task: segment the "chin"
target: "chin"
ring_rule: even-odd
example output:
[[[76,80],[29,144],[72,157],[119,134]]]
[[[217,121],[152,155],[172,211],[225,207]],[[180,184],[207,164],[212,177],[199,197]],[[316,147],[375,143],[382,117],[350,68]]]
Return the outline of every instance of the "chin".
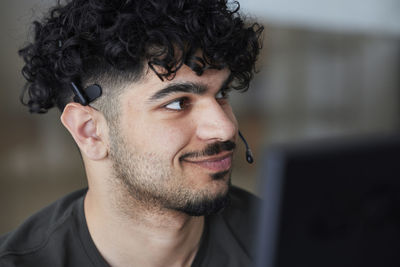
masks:
[[[225,190],[227,191],[214,197],[210,197],[187,203],[182,207],[175,210],[185,213],[190,216],[206,216],[218,213],[220,212],[230,204],[230,199],[229,190]]]
[[[229,206],[230,202],[229,190],[231,185],[230,173],[229,171],[222,174],[212,175],[213,177],[212,181],[206,184],[205,188],[200,191],[203,191],[182,206],[177,209],[176,210],[184,213],[191,216],[205,216],[214,214],[222,211],[225,207]]]

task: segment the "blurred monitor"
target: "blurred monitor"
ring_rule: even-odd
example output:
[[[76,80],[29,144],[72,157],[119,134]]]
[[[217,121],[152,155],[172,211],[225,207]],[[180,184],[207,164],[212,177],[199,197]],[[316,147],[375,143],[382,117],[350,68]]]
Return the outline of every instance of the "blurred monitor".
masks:
[[[315,142],[307,145],[284,145],[267,148],[263,164],[263,199],[260,220],[257,267],[389,267],[400,266],[400,136],[361,138],[348,140]]]

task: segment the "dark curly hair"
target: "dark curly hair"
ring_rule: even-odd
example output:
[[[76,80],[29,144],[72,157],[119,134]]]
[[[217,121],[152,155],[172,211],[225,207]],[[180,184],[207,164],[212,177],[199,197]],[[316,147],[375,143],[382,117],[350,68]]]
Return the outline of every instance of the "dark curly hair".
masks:
[[[72,99],[71,81],[82,88],[92,83],[100,84],[107,95],[111,95],[126,83],[135,81],[141,78],[147,66],[157,74],[160,79],[173,79],[175,74],[184,63],[200,76],[205,69],[212,68],[221,69],[225,67],[229,68],[234,79],[234,89],[247,90],[255,69],[255,64],[261,45],[261,34],[264,28],[256,23],[246,26],[238,11],[239,2],[230,3],[226,0],[70,0],[63,5],[59,2],[42,21],[34,21],[34,41],[18,51],[26,63],[21,72],[27,81],[21,96],[21,101],[34,113],[43,113],[56,105],[61,111]],[[198,57],[198,51],[202,51],[202,56]]]

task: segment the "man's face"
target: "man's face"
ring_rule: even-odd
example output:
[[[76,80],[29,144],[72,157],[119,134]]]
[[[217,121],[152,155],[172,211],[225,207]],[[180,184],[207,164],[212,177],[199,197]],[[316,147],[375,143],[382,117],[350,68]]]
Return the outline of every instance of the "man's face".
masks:
[[[206,70],[202,76],[197,76],[188,66],[183,66],[177,73],[176,77],[170,81],[162,81],[150,70],[141,81],[133,84],[121,94],[118,121],[110,123],[110,155],[116,177],[121,179],[132,197],[145,204],[184,212],[190,215],[204,215],[218,211],[227,204],[227,194],[230,183],[232,156],[237,135],[237,122],[224,92],[229,83],[231,73],[227,70]]]

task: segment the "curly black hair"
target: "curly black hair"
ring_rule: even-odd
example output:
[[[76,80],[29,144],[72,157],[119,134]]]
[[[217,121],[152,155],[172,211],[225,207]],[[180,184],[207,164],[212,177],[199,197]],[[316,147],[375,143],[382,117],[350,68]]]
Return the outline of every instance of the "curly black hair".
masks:
[[[64,4],[58,3],[43,20],[34,22],[34,40],[18,52],[25,62],[22,72],[27,81],[21,96],[21,102],[29,107],[31,113],[44,113],[55,105],[61,110],[72,100],[71,81],[83,88],[90,83],[97,83],[106,88],[137,80],[143,75],[146,65],[156,73],[160,79],[171,79],[184,63],[199,75],[208,68],[229,68],[234,79],[234,89],[247,90],[255,69],[255,63],[261,47],[261,34],[264,28],[256,23],[247,26],[239,13],[239,3],[225,0],[70,0]],[[203,56],[197,55],[200,50]]]

